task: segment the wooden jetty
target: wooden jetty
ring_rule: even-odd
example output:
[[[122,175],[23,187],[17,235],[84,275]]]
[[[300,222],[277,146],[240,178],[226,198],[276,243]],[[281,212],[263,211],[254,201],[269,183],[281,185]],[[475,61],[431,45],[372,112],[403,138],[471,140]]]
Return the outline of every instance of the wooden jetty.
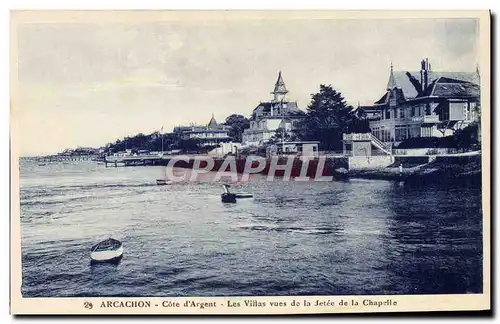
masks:
[[[59,162],[80,161],[102,161],[102,157],[100,155],[94,154],[90,154],[88,155],[52,155],[29,158],[27,160],[31,160],[44,163],[47,162]]]
[[[133,156],[105,156],[104,161],[106,168],[109,165],[116,167],[120,166],[124,166],[157,165],[161,165],[161,162],[170,160],[170,156],[148,155],[137,155]]]

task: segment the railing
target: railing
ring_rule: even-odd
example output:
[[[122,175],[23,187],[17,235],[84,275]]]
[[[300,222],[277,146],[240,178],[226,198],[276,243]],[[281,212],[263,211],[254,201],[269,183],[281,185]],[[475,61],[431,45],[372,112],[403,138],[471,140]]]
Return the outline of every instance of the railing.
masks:
[[[375,146],[382,151],[387,154],[392,154],[392,147],[387,145],[381,141],[371,133],[352,133],[350,134],[343,134],[343,140],[346,141],[369,141]]]
[[[412,121],[416,122],[433,123],[439,123],[439,115],[423,115],[425,116],[413,117],[412,116]]]
[[[371,134],[369,133],[353,133],[349,134],[343,134],[343,140],[348,141],[370,141],[371,139]]]
[[[466,153],[474,151],[469,149],[445,148],[413,148],[411,149],[394,149],[393,151],[394,155],[418,156],[438,155],[457,154],[461,154]]]
[[[370,137],[372,143],[381,150],[388,154],[392,154],[392,148],[389,146],[385,144],[372,134],[367,134],[371,136]]]

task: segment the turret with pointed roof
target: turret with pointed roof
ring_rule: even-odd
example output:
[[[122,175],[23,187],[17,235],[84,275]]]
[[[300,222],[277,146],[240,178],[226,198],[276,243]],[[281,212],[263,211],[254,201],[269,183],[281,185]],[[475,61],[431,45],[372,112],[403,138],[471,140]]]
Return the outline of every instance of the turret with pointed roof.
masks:
[[[287,90],[284,82],[282,76],[281,71],[279,71],[278,79],[277,80],[275,84],[274,91],[270,93],[274,95],[274,99],[275,101],[279,101],[284,100],[285,95],[288,93],[288,90]]]
[[[387,90],[391,90],[397,87],[396,78],[395,80],[393,69],[393,65],[391,62],[390,69],[390,75],[387,86]]]
[[[212,116],[209,122],[207,127],[211,129],[212,128],[216,128],[218,125],[215,118],[214,119],[214,114],[212,114]]]

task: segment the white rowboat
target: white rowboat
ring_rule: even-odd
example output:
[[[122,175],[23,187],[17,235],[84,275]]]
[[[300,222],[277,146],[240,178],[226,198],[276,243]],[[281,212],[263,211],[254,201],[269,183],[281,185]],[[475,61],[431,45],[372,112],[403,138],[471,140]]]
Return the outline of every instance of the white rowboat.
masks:
[[[99,262],[111,261],[116,260],[121,258],[123,254],[123,246],[121,242],[115,239],[110,238],[95,245],[91,248],[91,253],[90,258],[91,256],[92,261]]]
[[[168,185],[172,184],[172,181],[171,180],[157,179],[156,182],[157,185]]]

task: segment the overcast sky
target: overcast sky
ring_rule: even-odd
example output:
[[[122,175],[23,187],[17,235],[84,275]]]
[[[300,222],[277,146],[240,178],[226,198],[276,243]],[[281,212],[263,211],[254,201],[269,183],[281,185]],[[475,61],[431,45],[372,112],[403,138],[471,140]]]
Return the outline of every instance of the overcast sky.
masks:
[[[192,123],[207,124],[213,112],[218,122],[233,112],[248,116],[260,101],[269,100],[279,69],[290,92],[288,98],[298,102],[300,108],[305,109],[312,93],[317,92],[320,84],[330,84],[344,95],[349,104],[371,104],[384,93],[391,61],[395,70],[419,70],[421,58],[428,57],[434,71],[475,71],[478,60],[478,27],[475,19],[339,20],[243,20],[186,22],[178,21],[134,24],[114,23],[24,24],[17,29],[19,95],[14,114],[21,130],[20,155],[48,154],[79,146],[99,146],[139,132],[150,133],[163,127],[170,132],[174,126]]]

